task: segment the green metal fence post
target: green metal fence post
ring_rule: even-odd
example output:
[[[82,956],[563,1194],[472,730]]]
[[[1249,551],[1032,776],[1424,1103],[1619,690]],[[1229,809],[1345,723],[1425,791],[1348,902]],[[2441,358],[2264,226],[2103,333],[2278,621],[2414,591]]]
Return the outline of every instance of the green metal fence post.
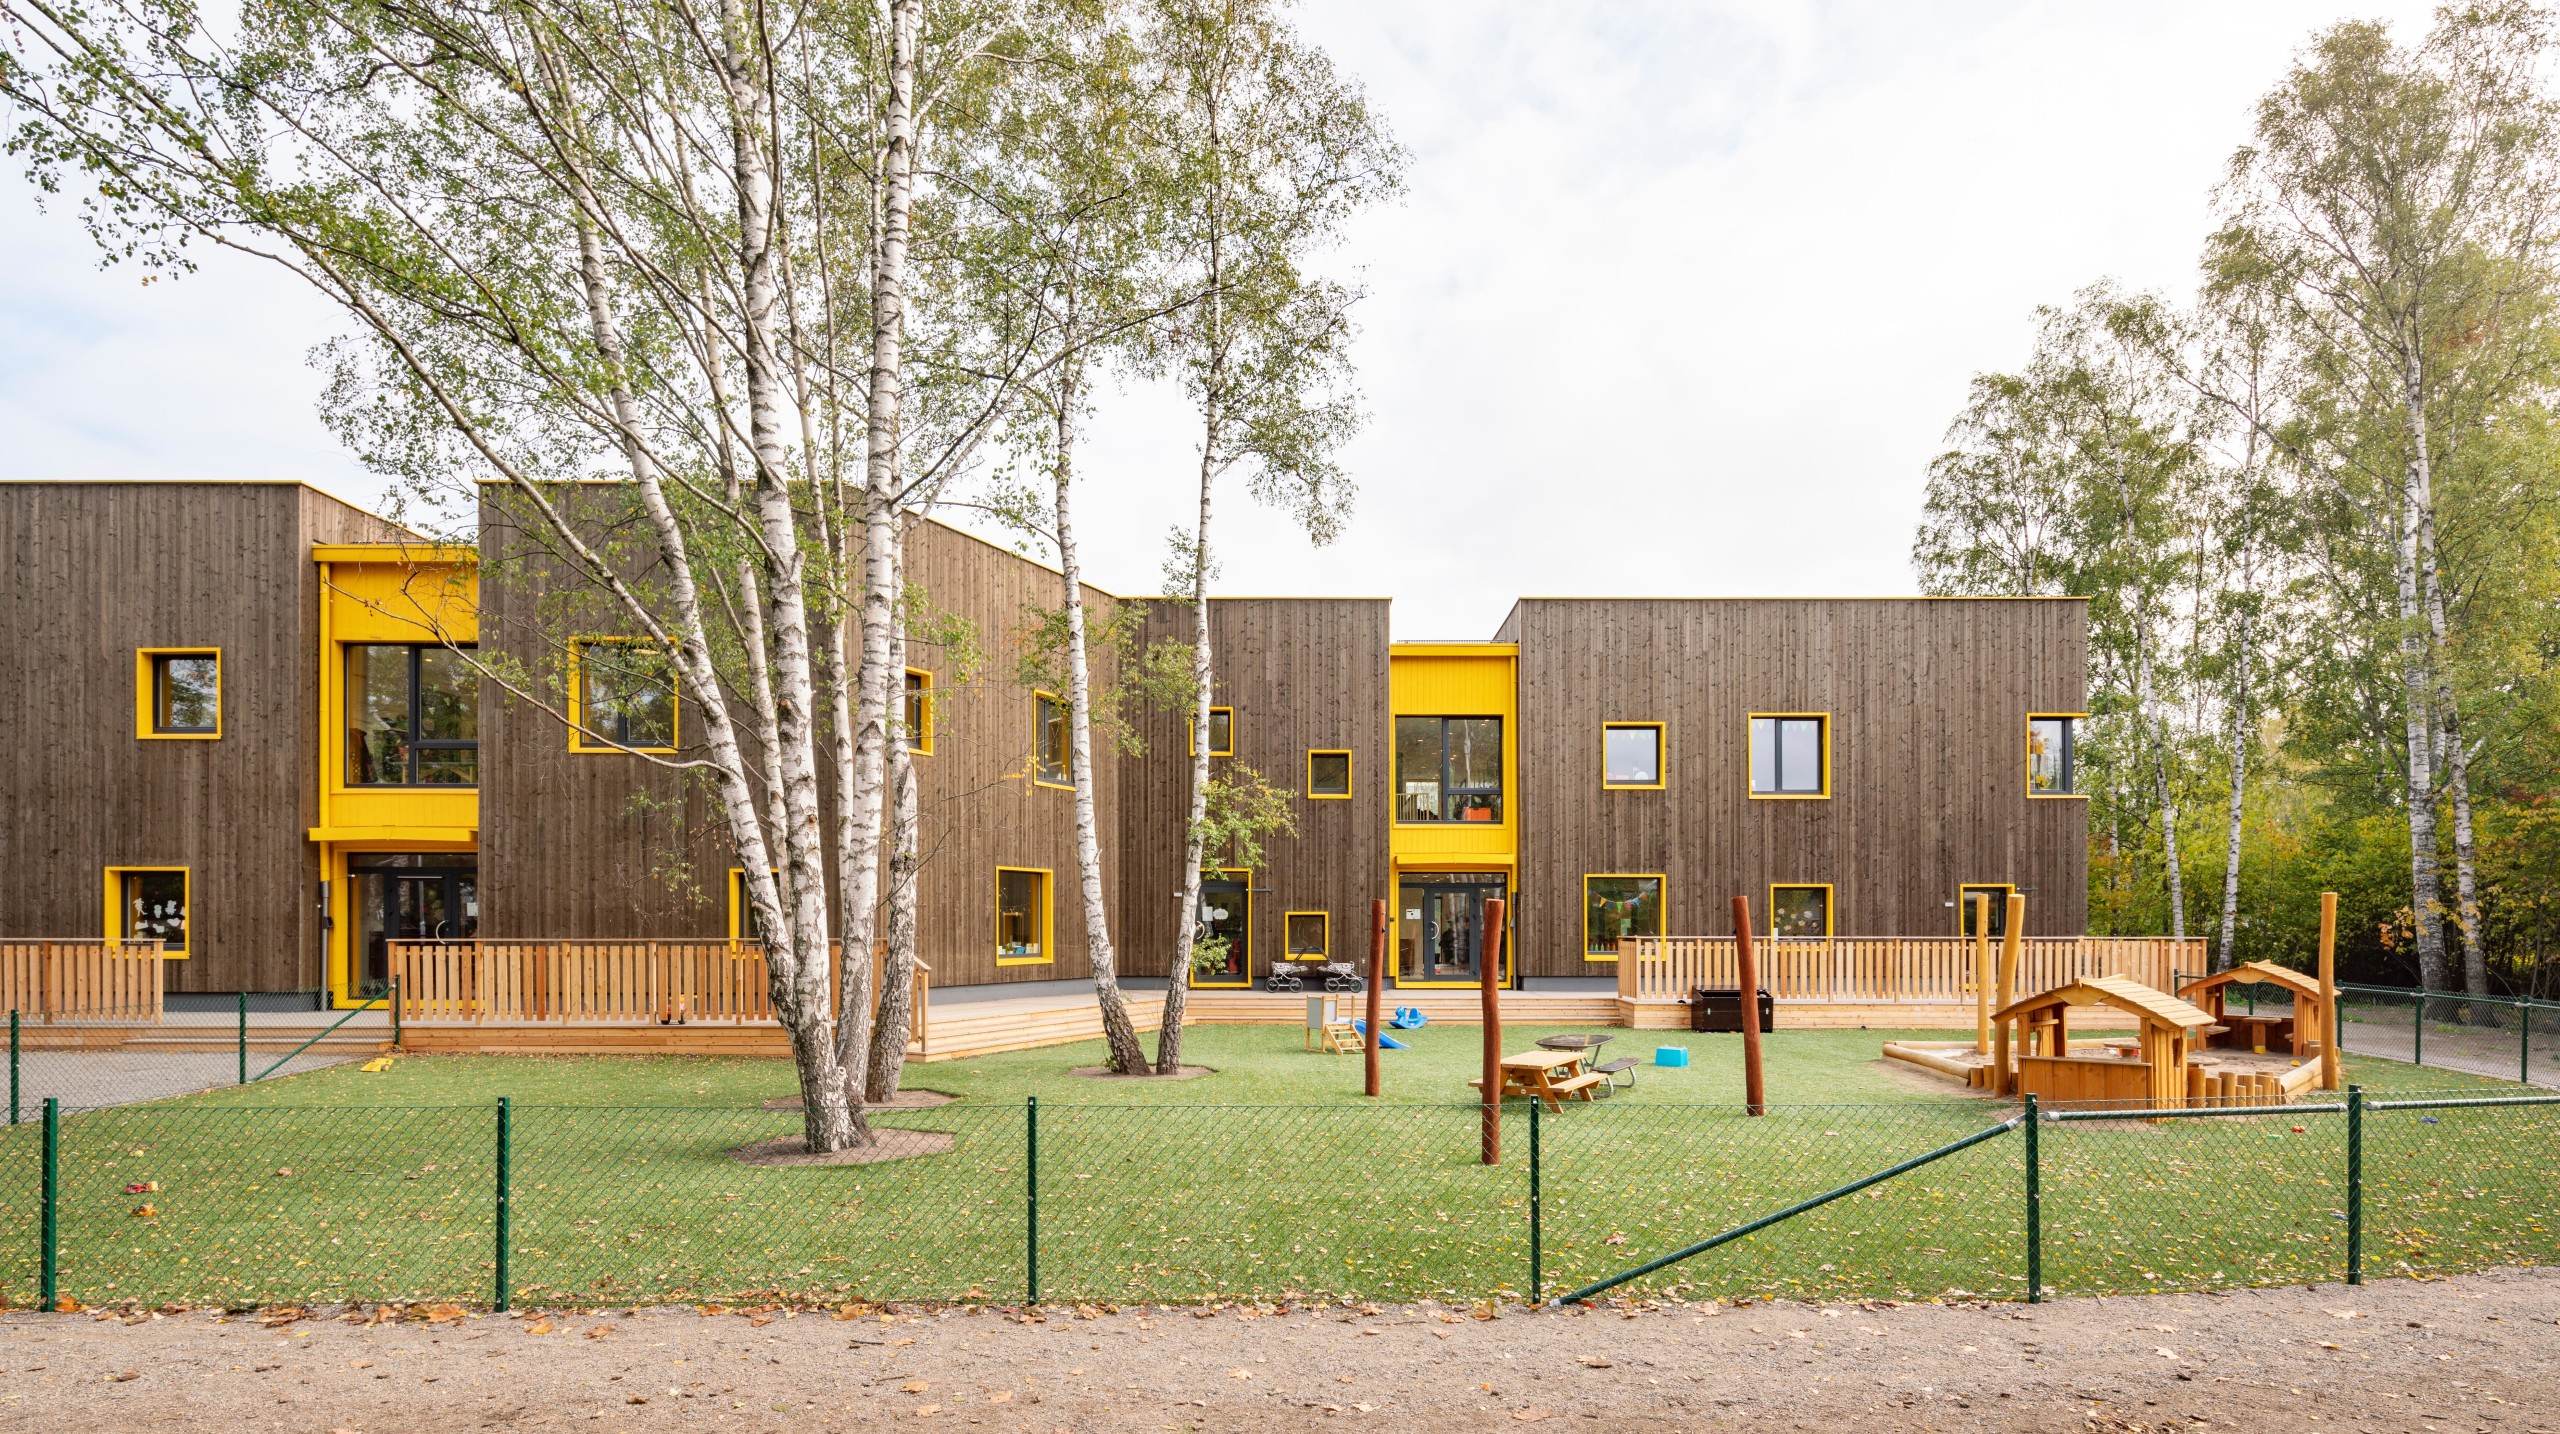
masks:
[[[2530,1003],[2521,1001],[2515,1004],[2520,1032],[2519,1053],[2519,1084],[2530,1084],[2530,1043],[2532,1007]]]
[[[2412,1066],[2423,1066],[2423,1048],[2426,995],[2422,990],[2413,1002],[2416,1017],[2413,1027],[2413,1047]]]
[[[497,1133],[495,1179],[495,1310],[504,1313],[510,1308],[511,1170],[512,1123],[510,1098],[501,1095],[497,1105]]]
[[[2349,1085],[2347,1096],[2347,1284],[2361,1285],[2363,1218],[2363,1121],[2365,1098],[2361,1085]]]
[[[40,1292],[42,1307],[49,1311],[57,1308],[59,1295],[59,1097],[47,1096],[43,1107],[40,1233]]]
[[[247,1034],[248,1021],[247,994],[244,990],[236,995],[237,1037],[237,1083],[243,1085],[249,1083],[248,1070]]]
[[[2041,1193],[2039,1097],[2030,1093],[2024,1096],[2023,1129],[2025,1144],[2025,1204],[2027,1299],[2030,1303],[2040,1302],[2042,1286],[2041,1249]]]
[[[1531,1304],[1539,1303],[1542,1291],[1542,1167],[1540,1101],[1532,1100],[1529,1104],[1529,1292]]]
[[[9,1015],[9,1124],[13,1126],[20,1123],[20,1012],[13,1008]]]
[[[1036,1095],[1026,1096],[1026,1268],[1027,1302],[1036,1306],[1040,1299],[1039,1269],[1038,1138],[1038,1108]]]
[[[389,981],[389,1002],[391,1041],[396,1050],[401,1047],[402,1039],[400,1000],[400,979],[395,975]]]

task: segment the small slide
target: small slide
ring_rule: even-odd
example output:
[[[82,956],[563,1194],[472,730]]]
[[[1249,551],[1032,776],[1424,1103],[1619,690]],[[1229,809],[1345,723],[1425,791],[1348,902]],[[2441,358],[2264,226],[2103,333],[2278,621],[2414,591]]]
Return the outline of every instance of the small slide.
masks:
[[[1391,1050],[1408,1049],[1407,1045],[1382,1031],[1379,1037],[1381,1048]],[[1352,1025],[1366,1038],[1365,1018],[1355,1018]]]

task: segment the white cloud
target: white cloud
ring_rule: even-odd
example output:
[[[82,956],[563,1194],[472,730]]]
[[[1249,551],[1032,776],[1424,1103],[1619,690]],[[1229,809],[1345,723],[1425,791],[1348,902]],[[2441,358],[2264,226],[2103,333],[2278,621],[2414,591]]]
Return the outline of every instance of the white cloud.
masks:
[[[1226,591],[1393,594],[1399,636],[1488,636],[1514,593],[1869,593],[1909,591],[1908,544],[1926,465],[1971,373],[2020,358],[2032,308],[2105,275],[2138,287],[2186,288],[2220,164],[2245,134],[2250,106],[2314,29],[2349,12],[2423,25],[2423,3],[2164,3],[2142,6],[1395,3],[1313,0],[1304,25],[1361,79],[1414,153],[1407,200],[1361,220],[1342,258],[1370,284],[1358,357],[1373,419],[1347,455],[1362,488],[1359,516],[1341,543],[1319,551],[1236,492],[1225,500]],[[335,327],[327,308],[246,262],[216,257],[193,279],[140,289],[129,272],[92,273],[85,239],[64,212],[38,218],[17,184],[0,253],[13,277],[0,297],[0,419],[11,476],[295,476],[365,500],[378,491],[319,425],[306,350]],[[1189,420],[1174,395],[1154,389],[1108,401],[1089,442],[1081,513],[1095,579],[1124,592],[1156,587],[1164,531],[1189,511]]]

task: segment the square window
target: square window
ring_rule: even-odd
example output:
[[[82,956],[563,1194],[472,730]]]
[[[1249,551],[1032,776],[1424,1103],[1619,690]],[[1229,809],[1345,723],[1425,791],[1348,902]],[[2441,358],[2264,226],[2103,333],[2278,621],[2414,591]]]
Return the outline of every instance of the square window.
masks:
[[[1750,716],[1751,794],[1755,797],[1821,798],[1829,796],[1830,766],[1827,713],[1760,713]]]
[[[1321,912],[1294,911],[1284,914],[1284,940],[1286,957],[1299,961],[1323,962],[1329,958],[1329,913]]]
[[[1035,692],[1035,751],[1034,782],[1039,785],[1065,788],[1072,784],[1072,751],[1068,709],[1065,703],[1051,693]]]
[[[1055,960],[1051,947],[1050,871],[1043,869],[999,867],[996,875],[995,908],[996,963],[1000,966],[1051,964]]]
[[[190,882],[188,869],[176,867],[140,868],[110,868],[107,874],[111,934],[122,940],[161,942],[163,957],[181,960],[189,955]]]
[[[614,638],[572,639],[571,749],[595,752],[623,750],[663,753],[677,750],[679,726],[675,673],[670,652],[654,640]]]
[[[145,738],[210,739],[221,736],[221,677],[219,648],[141,649],[137,654],[137,736]]]
[[[1770,890],[1770,919],[1772,936],[1781,939],[1812,939],[1829,937],[1833,932],[1832,886],[1822,883],[1773,884]]]
[[[2002,883],[1973,883],[1960,886],[1957,900],[1959,935],[1970,939],[1975,933],[1973,898],[1978,895],[1987,898],[1987,935],[1993,939],[2005,938],[2006,931],[2007,899],[2015,887]]]
[[[908,752],[915,755],[930,755],[933,751],[933,673],[911,668],[904,671],[903,702],[901,713],[902,739]]]
[[[1660,789],[1665,786],[1664,725],[1656,722],[1604,723],[1603,728],[1603,787],[1613,789]]]
[[[1397,822],[1497,822],[1501,821],[1504,754],[1501,719],[1489,717],[1400,716],[1395,718]]]
[[[1658,937],[1664,935],[1663,876],[1659,874],[1597,874],[1585,876],[1584,960],[1593,961],[1616,961],[1619,954],[1619,942],[1626,937]]]
[[[1309,751],[1307,761],[1307,795],[1313,799],[1348,799],[1352,794],[1352,754],[1349,750],[1333,749],[1318,749]]]
[[[2077,724],[2081,714],[2030,714],[2027,720],[2027,773],[2028,795],[2036,797],[2077,796]]]

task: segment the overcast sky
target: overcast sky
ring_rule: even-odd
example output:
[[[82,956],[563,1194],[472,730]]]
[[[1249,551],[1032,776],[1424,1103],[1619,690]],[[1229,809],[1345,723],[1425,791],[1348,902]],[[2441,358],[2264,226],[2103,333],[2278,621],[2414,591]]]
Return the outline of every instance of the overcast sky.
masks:
[[[1391,595],[1398,638],[1485,638],[1517,594],[1874,594],[1912,591],[1908,552],[1926,470],[1971,373],[2021,359],[2033,309],[2098,278],[2185,292],[2222,162],[2246,136],[2250,107],[2314,29],[2349,14],[2423,25],[2427,7],[2412,3],[1842,4],[1310,0],[1304,26],[1364,83],[1413,155],[1407,197],[1359,222],[1342,257],[1368,284],[1357,355],[1371,419],[1345,456],[1361,490],[1350,532],[1322,550],[1235,493],[1225,506],[1223,592]],[[334,312],[275,274],[220,257],[191,278],[145,286],[135,270],[102,271],[68,211],[40,215],[14,175],[0,189],[0,475],[19,477],[293,477],[368,504],[382,489],[322,428],[309,348],[342,328]],[[1092,439],[1079,515],[1094,580],[1124,594],[1157,591],[1166,530],[1190,510],[1191,421],[1174,394],[1136,390],[1106,400]]]

